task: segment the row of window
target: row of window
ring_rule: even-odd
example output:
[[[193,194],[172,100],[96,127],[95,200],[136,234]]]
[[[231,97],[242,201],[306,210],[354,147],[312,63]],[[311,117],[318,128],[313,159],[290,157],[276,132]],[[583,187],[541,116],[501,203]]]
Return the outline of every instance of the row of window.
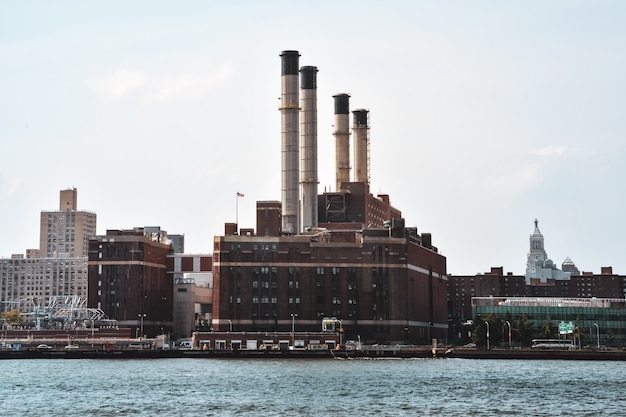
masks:
[[[277,245],[275,244],[269,245],[271,244],[254,244],[253,246],[253,250],[255,251],[260,250],[265,251],[269,251],[271,247],[272,252],[277,250]],[[232,243],[230,246],[230,250],[233,251],[237,250],[241,251],[241,244],[236,244]]]
[[[278,296],[252,296],[252,304],[278,304]],[[300,304],[301,300],[300,297],[288,297],[288,304]],[[241,297],[239,296],[235,297],[231,296],[230,295],[229,300],[230,303],[236,302],[236,304],[241,304]],[[340,297],[333,297],[332,301],[333,305],[341,305],[341,301]],[[357,302],[355,298],[349,298],[347,301],[348,304],[352,306],[356,306]],[[321,300],[317,300],[323,305],[323,297],[321,297]]]

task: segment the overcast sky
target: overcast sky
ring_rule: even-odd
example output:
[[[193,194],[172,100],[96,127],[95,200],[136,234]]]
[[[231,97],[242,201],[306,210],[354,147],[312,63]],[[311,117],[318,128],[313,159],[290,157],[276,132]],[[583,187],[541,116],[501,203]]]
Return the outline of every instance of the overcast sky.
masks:
[[[365,108],[371,112],[371,192],[389,194],[393,206],[401,210],[407,225],[433,234],[433,242],[447,258],[449,274],[466,275],[489,271],[493,265],[523,275],[535,217],[545,238],[547,254],[559,267],[568,255],[582,271],[599,273],[602,266],[613,266],[615,273],[626,274],[626,222],[624,218],[626,165],[626,2],[620,1],[247,1],[0,1],[0,258],[39,246],[39,212],[58,209],[60,189],[78,188],[78,209],[98,213],[97,231],[159,225],[170,234],[185,234],[187,253],[213,253],[213,236],[223,234],[224,223],[236,221],[237,191],[246,195],[238,201],[239,227],[255,227],[256,200],[280,200],[280,51],[300,50],[300,64],[318,66],[318,107],[319,191],[334,190],[333,94],[350,93],[352,109]]]

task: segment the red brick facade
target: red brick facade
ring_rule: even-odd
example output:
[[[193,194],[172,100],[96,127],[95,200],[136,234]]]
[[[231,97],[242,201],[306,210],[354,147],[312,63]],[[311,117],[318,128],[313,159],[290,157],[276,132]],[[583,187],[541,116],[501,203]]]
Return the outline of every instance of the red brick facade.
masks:
[[[254,331],[288,331],[294,324],[299,331],[318,331],[322,317],[336,317],[342,321],[347,340],[360,338],[364,341],[383,342],[427,342],[431,337],[444,338],[447,334],[446,293],[447,286],[446,260],[431,247],[422,246],[419,237],[406,234],[390,237],[388,229],[353,231],[349,240],[343,231],[339,239],[334,239],[335,232],[327,231],[294,236],[278,237],[230,236],[216,237],[214,241],[214,283],[213,330]]]

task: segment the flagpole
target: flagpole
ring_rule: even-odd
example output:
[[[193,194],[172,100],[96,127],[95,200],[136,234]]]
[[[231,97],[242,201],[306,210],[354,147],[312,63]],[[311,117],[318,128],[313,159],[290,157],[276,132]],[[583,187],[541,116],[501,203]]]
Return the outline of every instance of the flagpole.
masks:
[[[239,233],[238,222],[238,203],[239,197],[244,197],[244,194],[242,193],[237,192],[236,195],[236,227],[237,233]]]

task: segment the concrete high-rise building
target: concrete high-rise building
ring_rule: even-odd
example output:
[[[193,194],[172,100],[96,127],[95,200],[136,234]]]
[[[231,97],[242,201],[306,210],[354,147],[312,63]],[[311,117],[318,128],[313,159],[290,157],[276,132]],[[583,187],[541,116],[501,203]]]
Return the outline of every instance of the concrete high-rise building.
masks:
[[[62,296],[76,296],[82,298],[87,298],[87,266],[88,240],[96,234],[96,213],[77,210],[77,190],[74,188],[60,191],[59,211],[42,211],[40,226],[40,249],[26,249],[27,257],[17,254],[8,259],[0,259],[0,294],[2,311],[17,309],[22,313],[43,312],[51,297]],[[30,322],[39,322],[36,317],[26,315],[24,325],[28,326]]]
[[[64,257],[88,257],[88,251],[89,239],[96,235],[96,214],[91,212],[77,210],[77,188],[60,191],[59,211],[42,211],[40,225],[40,242],[39,257],[51,258]]]

